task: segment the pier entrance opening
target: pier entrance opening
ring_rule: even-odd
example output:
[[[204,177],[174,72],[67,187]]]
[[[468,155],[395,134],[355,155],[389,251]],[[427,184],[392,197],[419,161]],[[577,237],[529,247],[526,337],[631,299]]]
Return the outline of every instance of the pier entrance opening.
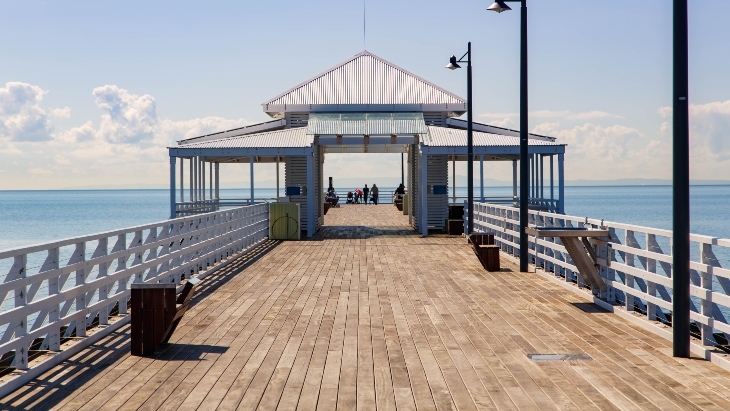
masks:
[[[403,210],[403,198],[407,191],[407,147],[400,146],[396,152],[384,152],[386,147],[373,147],[373,152],[348,153],[344,152],[330,152],[332,148],[324,148],[327,152],[323,166],[323,179],[322,186],[325,191],[325,207],[324,222],[317,237],[336,238],[369,238],[379,236],[397,236],[418,234],[410,224],[408,215]],[[403,184],[402,195],[396,195],[401,184]],[[372,192],[377,187],[377,201]],[[389,151],[396,147],[387,147]],[[341,147],[336,151],[344,151]]]

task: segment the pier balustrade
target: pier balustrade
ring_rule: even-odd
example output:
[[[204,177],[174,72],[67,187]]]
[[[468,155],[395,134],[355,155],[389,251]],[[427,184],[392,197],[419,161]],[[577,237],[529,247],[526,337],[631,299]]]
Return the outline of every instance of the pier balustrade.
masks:
[[[260,204],[164,221],[9,250],[0,251],[0,364],[0,397],[128,323],[129,315],[131,283],[173,283],[178,285],[177,292],[182,291],[184,282],[193,277],[201,279],[266,239],[268,235],[268,204]],[[1,375],[3,371],[15,370],[15,377]]]
[[[594,262],[607,287],[605,291],[591,290],[596,298],[621,310],[641,312],[649,320],[671,325],[672,295],[672,257],[671,253],[672,231],[634,225],[540,211],[530,211],[529,225],[540,227],[580,227],[609,230],[609,237],[590,238],[589,242],[595,257]],[[720,260],[725,261],[730,254],[730,239],[692,234],[693,251],[691,261],[691,293],[692,297],[690,317],[693,322],[692,331],[704,346],[720,346],[727,351],[730,331],[730,269],[723,268]],[[494,233],[496,243],[504,253],[519,256],[519,209],[511,207],[487,203],[474,203],[474,232]],[[557,237],[529,237],[529,248],[530,262],[543,273],[548,273],[580,287],[590,289],[589,285],[584,283],[566,249]]]

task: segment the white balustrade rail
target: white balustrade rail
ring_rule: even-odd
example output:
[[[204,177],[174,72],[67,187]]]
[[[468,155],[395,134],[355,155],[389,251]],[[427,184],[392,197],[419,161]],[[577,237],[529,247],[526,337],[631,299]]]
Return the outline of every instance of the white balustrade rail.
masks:
[[[593,289],[593,294],[612,305],[623,305],[626,310],[644,312],[648,320],[670,323],[672,306],[672,258],[671,254],[672,232],[667,230],[538,211],[530,211],[529,226],[560,227],[583,227],[609,229],[610,239],[590,239],[601,276],[608,286],[608,291],[601,293]],[[730,239],[692,234],[690,240],[694,245],[691,255],[691,317],[704,345],[726,345],[730,327],[727,320],[730,315],[730,270],[722,267],[720,260],[726,263],[730,254]],[[519,209],[511,207],[485,203],[474,203],[474,232],[495,233],[495,241],[502,251],[519,256]],[[530,261],[538,268],[575,283],[580,287],[586,287],[559,238],[536,238],[529,235],[529,249]]]
[[[69,345],[63,342],[77,340],[71,346],[76,353],[129,321],[128,304],[131,283],[150,282],[179,284],[193,275],[203,278],[215,267],[250,249],[268,236],[268,204],[260,204],[165,221],[10,250],[0,251],[0,356],[6,362],[12,357],[12,367],[26,372],[30,377],[39,373],[34,364],[29,371],[29,349],[53,355],[43,363],[46,369],[71,355],[62,355]]]

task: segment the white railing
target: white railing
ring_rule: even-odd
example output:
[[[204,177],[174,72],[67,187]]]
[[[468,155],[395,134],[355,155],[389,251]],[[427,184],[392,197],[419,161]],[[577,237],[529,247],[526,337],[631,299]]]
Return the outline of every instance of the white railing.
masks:
[[[609,229],[609,239],[590,239],[601,276],[609,287],[603,294],[593,289],[593,294],[613,305],[623,305],[626,310],[644,312],[648,320],[671,323],[672,261],[671,251],[672,231],[666,230],[538,211],[530,211],[529,226],[560,227],[587,227]],[[725,263],[730,253],[730,239],[692,234],[690,239],[694,246],[691,257],[691,319],[704,345],[727,344],[726,333],[730,334],[728,319],[730,312],[730,270],[722,268],[718,254]],[[477,202],[474,206],[474,231],[494,233],[496,242],[504,252],[519,256],[519,208]],[[538,268],[575,283],[580,287],[586,287],[562,244],[558,238],[537,238],[529,236],[530,261]]]
[[[76,352],[85,347],[129,321],[128,304],[131,283],[150,282],[179,284],[192,276],[204,277],[215,267],[252,247],[268,237],[268,204],[261,204],[177,219],[15,249],[0,251],[0,357],[6,361],[12,357],[11,367],[20,370],[29,370],[29,351],[53,356],[44,362],[44,367],[61,361],[69,355],[62,355],[71,341]]]

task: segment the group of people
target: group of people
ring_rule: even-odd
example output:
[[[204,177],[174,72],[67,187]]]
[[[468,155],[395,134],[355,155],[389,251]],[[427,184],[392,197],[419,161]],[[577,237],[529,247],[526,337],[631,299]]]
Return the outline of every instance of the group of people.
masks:
[[[379,190],[376,184],[374,184],[369,189],[366,183],[362,189],[358,188],[352,191],[349,191],[347,195],[347,202],[353,204],[358,204],[362,203],[366,204],[371,203],[377,205],[378,203]]]

